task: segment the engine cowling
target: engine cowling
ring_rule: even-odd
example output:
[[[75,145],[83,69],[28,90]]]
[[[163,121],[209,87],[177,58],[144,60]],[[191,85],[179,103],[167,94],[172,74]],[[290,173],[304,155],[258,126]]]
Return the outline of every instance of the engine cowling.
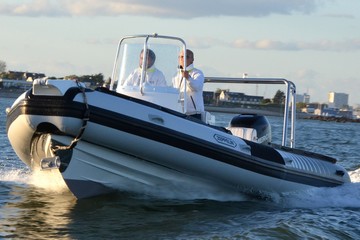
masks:
[[[254,114],[241,114],[237,116],[236,116],[231,120],[229,125],[229,129],[233,132],[234,131],[230,129],[237,129],[235,128],[244,129],[252,129],[256,130],[256,142],[263,144],[270,144],[272,139],[271,138],[271,128],[270,124],[268,120],[265,116]],[[255,140],[253,139],[248,139],[253,141]]]

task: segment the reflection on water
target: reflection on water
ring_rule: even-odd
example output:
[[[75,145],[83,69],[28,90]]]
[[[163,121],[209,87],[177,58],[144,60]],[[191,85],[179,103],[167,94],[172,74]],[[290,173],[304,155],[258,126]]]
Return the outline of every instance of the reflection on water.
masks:
[[[30,187],[20,187],[16,186],[10,194],[15,198],[1,209],[6,214],[2,220],[1,236],[9,238],[44,239],[52,238],[59,239],[96,239],[100,238],[109,239],[119,238],[128,239],[151,239],[168,238],[173,239],[179,236],[192,236],[196,231],[200,235],[208,235],[207,230],[217,221],[220,229],[222,225],[230,227],[228,217],[238,212],[245,215],[255,210],[268,209],[267,204],[254,206],[252,202],[221,202],[206,200],[168,200],[152,198],[144,196],[132,195],[128,193],[119,193],[88,199],[76,201],[70,194],[54,194]],[[199,225],[200,221],[204,223]]]
[[[1,225],[0,236],[11,238],[18,238],[37,239],[52,238],[55,236],[61,236],[64,229],[66,229],[70,221],[69,215],[76,202],[73,196],[69,193],[58,194],[53,192],[23,184],[21,185],[8,183],[6,184],[1,184],[1,199],[6,199],[6,202],[1,202]]]
[[[336,238],[341,239],[354,239],[360,233],[356,223],[360,221],[360,217],[357,210],[360,206],[360,185],[346,186],[339,188],[326,189],[326,188],[286,195],[276,200],[252,199],[241,201],[226,201],[222,202],[203,199],[193,200],[160,199],[126,193],[118,193],[94,198],[75,201],[71,194],[55,194],[37,188],[10,184],[5,186],[7,193],[1,192],[12,198],[2,206],[1,213],[6,213],[0,217],[0,237],[34,239],[173,239],[238,239],[247,236],[251,239],[257,239],[270,236],[278,236],[274,238],[301,239],[311,236],[315,239],[319,236],[328,239]],[[342,235],[346,229],[346,235]]]

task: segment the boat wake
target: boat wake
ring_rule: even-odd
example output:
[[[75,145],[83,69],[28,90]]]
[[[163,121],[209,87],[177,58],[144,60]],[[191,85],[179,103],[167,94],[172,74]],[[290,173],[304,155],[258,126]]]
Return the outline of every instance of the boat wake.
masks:
[[[280,195],[275,194],[260,200],[269,202],[279,207],[288,208],[308,208],[349,207],[360,208],[360,169],[349,172],[351,177],[352,183],[348,183],[338,187],[332,188],[314,188],[309,190],[291,193],[287,193]],[[201,199],[212,200],[221,202],[232,201],[238,202],[251,201],[255,199],[245,194],[231,192],[204,184],[184,183],[177,185],[172,184],[166,187],[162,186],[158,188],[154,187],[136,187],[131,190],[138,195],[143,195],[144,197],[183,200],[185,201]],[[54,173],[47,171],[30,172],[19,169],[4,172],[0,171],[0,181],[6,183],[23,185],[22,184],[33,186],[45,191],[60,194],[69,191],[60,173]],[[259,199],[254,200],[259,202]]]
[[[352,183],[359,183],[360,181],[360,168],[353,171],[350,171],[349,173],[351,180]]]
[[[0,170],[0,181],[3,182],[14,182],[24,184],[28,183],[30,173],[25,171],[21,169],[13,169],[15,170],[10,170],[4,171],[6,170]]]
[[[280,205],[287,208],[316,208],[339,207],[343,208],[345,207],[356,208],[360,208],[360,169],[358,169],[353,171],[349,172],[351,179],[351,183],[347,183],[341,186],[333,188],[314,188],[306,191],[284,194],[278,199],[275,202]]]
[[[203,183],[197,182],[190,182],[186,182],[170,183],[167,185],[156,186],[140,185],[129,184],[128,186],[132,186],[128,190],[138,195],[142,195],[146,197],[173,200],[193,200],[204,199],[218,201],[222,202],[231,201],[246,201],[251,200],[249,196],[240,192],[228,191],[218,187]],[[121,191],[124,189],[118,189]]]
[[[65,182],[64,181],[60,172],[56,170],[49,170],[45,171],[33,171],[31,175],[28,183],[39,188],[41,188],[47,191],[58,193],[68,192],[69,190]]]
[[[25,171],[22,169],[13,169],[15,170],[0,171],[0,182],[11,184],[15,184],[22,185],[24,184],[33,186],[49,192],[60,193],[69,191],[60,173],[59,172],[55,173],[55,172],[50,173],[50,171],[35,171],[33,172]]]

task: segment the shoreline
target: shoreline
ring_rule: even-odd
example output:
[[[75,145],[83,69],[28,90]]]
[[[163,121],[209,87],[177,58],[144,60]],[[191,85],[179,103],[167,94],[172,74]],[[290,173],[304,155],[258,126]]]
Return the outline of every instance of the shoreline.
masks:
[[[269,110],[254,109],[248,108],[242,108],[238,107],[234,108],[228,107],[222,107],[206,106],[205,104],[205,110],[209,112],[231,113],[238,114],[258,114],[270,116],[283,116],[283,115],[282,111],[281,113]],[[304,115],[297,113],[297,119],[308,119],[321,121],[325,121],[343,123],[349,122],[360,123],[360,119],[353,119],[333,117],[323,116],[310,115],[304,114]],[[26,91],[27,90],[17,89],[0,89],[0,98],[15,98],[19,97],[22,93]]]
[[[26,91],[27,90],[17,89],[0,89],[0,98],[16,98],[22,94],[22,93]]]
[[[332,122],[345,123],[349,122],[352,123],[360,123],[360,119],[351,119],[343,117],[324,116],[313,115],[311,116],[309,116],[302,119],[306,119],[322,121]]]
[[[274,111],[261,109],[251,108],[231,107],[222,107],[206,106],[205,104],[205,111],[212,112],[230,113],[241,114],[256,114],[272,116],[283,116],[283,112]]]
[[[246,108],[241,108],[221,107],[205,106],[205,111],[212,112],[226,113],[241,114],[258,114],[268,116],[275,116],[282,117],[284,113],[280,113],[275,111],[267,110],[256,109]],[[313,120],[332,122],[343,123],[360,123],[360,119],[351,119],[343,117],[322,116],[316,115],[311,115],[306,113],[298,112],[296,114],[296,119]]]

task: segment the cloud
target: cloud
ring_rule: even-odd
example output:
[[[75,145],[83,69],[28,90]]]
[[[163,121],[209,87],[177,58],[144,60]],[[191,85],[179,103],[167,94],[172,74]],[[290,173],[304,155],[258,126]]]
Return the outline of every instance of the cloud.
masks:
[[[222,39],[218,39],[213,37],[201,37],[199,38],[193,37],[188,39],[187,44],[192,48],[202,49],[209,48],[216,46],[220,46],[239,49],[262,50],[292,51],[303,51],[307,50],[312,51],[322,51],[343,52],[356,51],[360,50],[360,38],[356,39],[338,40],[340,41],[328,40],[321,40],[309,42],[301,41],[286,41],[266,39],[254,40],[250,40],[242,38],[238,38],[232,41],[228,42]]]
[[[327,40],[321,40],[309,42],[301,41],[291,41],[287,42],[278,40],[265,39],[255,40],[250,40],[242,38],[238,38],[232,41],[228,42],[223,39],[219,39],[214,37],[190,37],[187,41],[187,45],[189,48],[204,49],[211,48],[215,46],[219,46],[238,49],[261,50],[291,51],[318,51],[343,52],[356,51],[360,50],[360,39],[351,39],[339,41]],[[92,39],[87,42],[93,44],[109,44],[113,45],[117,43],[117,40],[111,39],[105,39],[101,40],[97,39]]]
[[[255,41],[251,41],[239,38],[239,39],[234,40],[234,41],[231,45],[236,48],[258,49],[267,50],[299,50],[299,49],[296,43],[294,43],[288,42],[288,43],[280,41],[266,39]]]
[[[162,0],[70,0],[24,0],[20,1],[4,0],[0,4],[0,14],[4,15],[23,16],[45,16],[49,17],[64,16],[110,16],[133,15],[172,18],[188,18],[222,16],[249,16],[256,17],[267,16],[273,14],[289,14],[296,12],[307,14],[316,11],[318,0],[274,0],[270,1],[266,0],[227,0],[217,1],[195,0],[170,0],[166,1]]]
[[[21,1],[24,3],[13,3],[13,1],[10,2],[12,3],[0,3],[0,15],[26,16],[34,17],[39,16],[53,16],[64,15],[63,9],[59,8],[57,4],[53,4],[52,1],[48,0],[34,0],[32,1]]]
[[[295,77],[294,78],[301,80],[308,80],[310,85],[312,82],[313,84],[313,80],[317,78],[319,76],[319,72],[316,71],[312,69],[302,69],[298,70],[294,73],[291,74]]]
[[[323,17],[336,18],[344,18],[351,19],[355,19],[355,16],[351,14],[326,14],[322,16],[325,16]]]
[[[226,45],[226,43],[222,40],[210,37],[201,37],[203,38],[190,37],[187,41],[187,45],[188,47],[201,49],[210,48],[217,45]]]
[[[327,51],[353,51],[360,50],[360,39],[354,39],[339,41],[323,40],[311,42],[304,42],[298,41],[290,42],[286,42],[275,40],[266,39],[251,41],[244,39],[240,38],[235,40],[228,45],[235,48],[249,49],[268,50],[273,50],[296,51],[304,50]]]

